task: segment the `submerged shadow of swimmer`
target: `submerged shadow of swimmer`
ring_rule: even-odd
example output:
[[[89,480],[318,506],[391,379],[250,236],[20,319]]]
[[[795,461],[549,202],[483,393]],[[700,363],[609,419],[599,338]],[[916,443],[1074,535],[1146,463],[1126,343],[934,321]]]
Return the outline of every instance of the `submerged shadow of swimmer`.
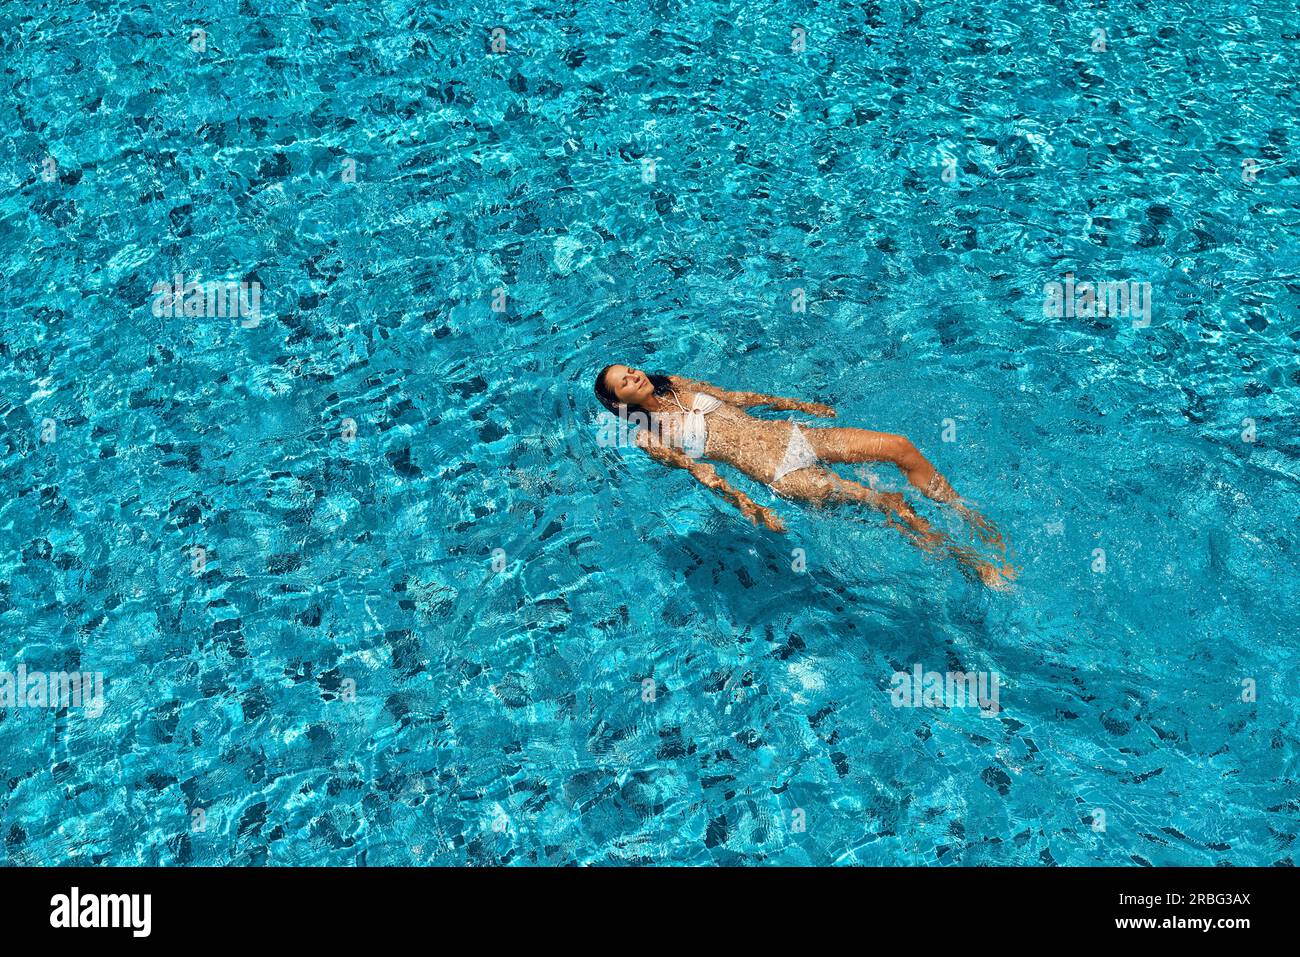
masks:
[[[755,405],[834,418],[836,413],[828,406],[758,393],[728,391],[702,381],[675,376],[653,375],[625,365],[607,365],[596,377],[593,390],[601,403],[618,417],[619,427],[635,426],[631,441],[664,465],[687,470],[697,480],[735,505],[744,516],[778,533],[786,530],[778,515],[728,484],[704,458],[729,464],[786,498],[822,505],[850,503],[867,505],[884,513],[888,525],[927,552],[948,554],[957,560],[963,572],[994,588],[1007,588],[1018,572],[1007,560],[1006,546],[998,529],[959,497],[950,484],[905,436],[848,427],[801,428],[797,423],[754,418],[743,410]],[[916,513],[901,493],[880,492],[842,477],[824,465],[886,461],[896,465],[916,488],[933,500],[949,505],[967,522],[981,542],[997,554],[993,561],[937,530]],[[622,430],[609,444],[627,444]]]
[[[722,528],[694,529],[656,546],[665,570],[681,581],[687,601],[683,608],[716,616],[737,631],[761,631],[773,620],[796,610],[801,616],[820,606],[829,611],[844,604],[847,586],[830,570],[820,569],[813,574],[789,574],[791,555],[774,539],[766,543],[735,536]]]

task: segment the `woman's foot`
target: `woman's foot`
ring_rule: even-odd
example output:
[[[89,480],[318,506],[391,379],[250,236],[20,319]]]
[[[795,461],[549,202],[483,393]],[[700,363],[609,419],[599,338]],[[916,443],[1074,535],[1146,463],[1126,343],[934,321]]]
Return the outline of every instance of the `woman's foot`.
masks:
[[[987,587],[1001,591],[1011,590],[1012,583],[1018,575],[1018,570],[1009,564],[1004,564],[999,567],[987,561],[979,565],[977,571],[981,580]]]

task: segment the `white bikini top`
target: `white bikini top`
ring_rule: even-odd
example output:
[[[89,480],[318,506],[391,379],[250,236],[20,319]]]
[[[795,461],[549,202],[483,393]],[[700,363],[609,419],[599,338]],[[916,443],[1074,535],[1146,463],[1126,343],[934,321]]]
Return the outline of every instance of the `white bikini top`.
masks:
[[[673,393],[673,399],[682,411],[667,413],[650,413],[651,426],[657,430],[660,441],[664,444],[681,450],[691,458],[699,458],[704,454],[708,432],[706,416],[724,404],[720,399],[697,391],[690,411],[684,408]]]

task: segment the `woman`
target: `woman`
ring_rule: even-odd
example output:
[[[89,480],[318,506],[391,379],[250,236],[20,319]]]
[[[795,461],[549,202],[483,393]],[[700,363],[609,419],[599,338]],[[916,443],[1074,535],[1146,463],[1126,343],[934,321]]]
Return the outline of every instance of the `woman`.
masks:
[[[841,502],[867,504],[885,513],[889,524],[927,551],[943,548],[990,587],[1005,587],[1016,572],[1005,560],[1005,546],[995,527],[961,501],[949,483],[905,436],[844,427],[801,428],[793,422],[753,418],[743,410],[755,405],[834,418],[836,413],[829,406],[756,393],[727,391],[705,382],[674,376],[654,375],[617,363],[604,368],[595,379],[595,394],[605,407],[623,419],[644,426],[636,431],[635,442],[660,463],[683,469],[734,504],[749,519],[779,533],[786,530],[777,514],[728,484],[703,457],[728,463],[787,498],[819,504]],[[973,526],[982,541],[999,551],[998,564],[983,559],[971,549],[957,545],[915,513],[900,493],[882,493],[838,475],[822,463],[856,463],[885,460],[897,466],[924,495],[953,507]]]

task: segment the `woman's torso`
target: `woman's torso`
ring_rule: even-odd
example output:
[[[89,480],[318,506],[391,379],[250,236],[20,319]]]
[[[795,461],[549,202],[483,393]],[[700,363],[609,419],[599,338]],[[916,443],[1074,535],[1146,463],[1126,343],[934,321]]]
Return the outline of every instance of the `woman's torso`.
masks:
[[[706,431],[702,457],[733,465],[756,480],[770,484],[786,452],[792,428],[791,422],[757,419],[738,407],[722,401],[704,416]],[[676,416],[671,428],[673,443],[679,447],[688,430],[685,424],[695,403],[695,394],[678,391],[678,399],[687,412]]]

